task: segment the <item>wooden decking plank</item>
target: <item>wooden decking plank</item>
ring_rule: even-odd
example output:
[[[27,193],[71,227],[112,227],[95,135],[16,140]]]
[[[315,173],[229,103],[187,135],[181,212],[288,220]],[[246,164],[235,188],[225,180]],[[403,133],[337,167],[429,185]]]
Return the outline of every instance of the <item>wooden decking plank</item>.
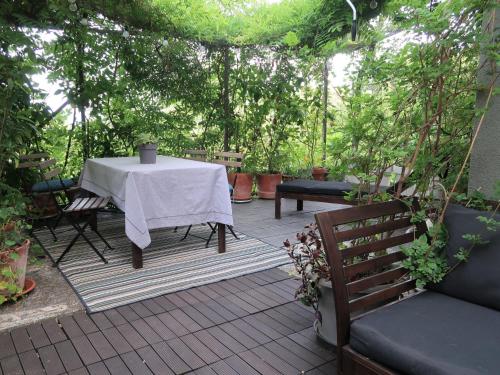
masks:
[[[219,375],[240,375],[226,363],[224,361],[220,361],[213,364],[211,366],[212,370],[213,370]]]
[[[273,306],[266,304],[252,296],[246,292],[240,292],[240,293],[230,296],[226,297],[229,299],[236,302],[236,298],[240,299],[246,302],[246,306],[250,305],[252,307],[250,312],[250,310],[242,304],[238,305],[251,313],[253,313],[259,311],[263,311]]]
[[[10,356],[16,354],[16,352],[14,344],[10,335],[7,331],[6,333],[0,334],[0,359],[2,359]]]
[[[330,361],[335,358],[334,354],[333,349],[330,350],[326,348],[317,340],[311,340],[299,333],[295,333],[288,336],[286,336],[298,344],[309,350],[311,350],[317,355],[326,361]]]
[[[284,337],[276,341],[276,342],[283,347],[288,351],[294,354],[298,357],[301,358],[309,363],[314,367],[316,367],[325,364],[326,361],[314,353],[313,351],[303,347],[287,337]]]
[[[269,350],[263,346],[256,347],[250,351],[266,362],[276,370],[285,375],[298,374],[300,373],[298,369],[292,366],[285,361],[284,361]]]
[[[106,310],[104,313],[107,318],[111,321],[114,326],[118,326],[119,325],[124,324],[127,322],[125,318],[115,309],[110,309],[112,310]]]
[[[118,354],[122,354],[133,350],[132,346],[128,343],[121,333],[117,330],[118,329],[114,327],[102,331],[102,332],[113,348]]]
[[[186,345],[183,341],[178,338],[167,341],[167,343],[184,362],[193,370],[202,367],[206,365],[206,363]]]
[[[89,334],[90,333],[99,331],[99,329],[89,317],[85,312],[78,312],[74,314],[73,315],[73,316],[76,322],[80,327],[85,334]]]
[[[112,375],[128,375],[128,374],[132,375],[123,361],[119,356],[118,356],[105,360],[104,362],[106,366],[111,374]]]
[[[186,293],[188,293],[201,302],[204,302],[210,299],[211,299],[211,297],[201,292],[201,288],[199,287],[195,287],[197,288],[193,288],[186,290]]]
[[[185,290],[184,290],[176,293],[178,297],[179,297],[185,301],[188,305],[192,305],[197,303],[201,301],[199,300]]]
[[[127,352],[129,353],[121,354],[121,358],[133,375],[153,375],[149,368],[143,362],[139,356],[136,352]]]
[[[91,375],[110,375],[110,373],[104,363],[105,362],[98,362],[87,367],[87,369]]]
[[[137,350],[137,352],[144,362],[152,372],[156,375],[173,375],[173,372],[154,350],[152,347],[148,346]]]
[[[212,326],[216,324],[208,318],[199,311],[192,306],[191,305],[183,308],[181,310],[197,323],[203,328],[207,328]]]
[[[238,278],[238,281],[243,284],[248,288],[246,289],[253,289],[259,287],[259,284],[255,283],[255,282],[245,275]]]
[[[247,350],[245,347],[236,340],[229,335],[220,328],[217,326],[215,326],[208,329],[208,332],[213,336],[225,346],[235,353],[238,353]]]
[[[271,308],[279,305],[284,302],[280,301],[280,302],[276,301],[276,299],[270,298],[265,294],[264,294],[262,290],[265,287],[261,287],[261,288],[253,290],[249,290],[245,292],[248,295],[252,297]]]
[[[328,375],[336,375],[337,373],[337,368],[336,361],[331,361],[323,365],[318,368],[323,374]]]
[[[166,342],[162,342],[152,345],[152,346],[155,351],[159,356],[170,368],[175,374],[182,374],[191,370],[191,369],[174,351]]]
[[[253,316],[243,317],[243,321],[247,323],[273,340],[275,340],[284,336],[284,335],[273,328],[267,324]]]
[[[173,317],[175,319],[191,333],[202,329],[202,327],[185,313],[185,312],[180,309],[178,309],[170,311],[170,313]]]
[[[67,340],[67,338],[65,334],[59,326],[56,320],[54,319],[50,319],[42,322],[42,325],[51,343],[53,344]]]
[[[41,375],[45,373],[41,362],[35,350],[29,350],[31,351],[26,351],[20,354],[19,358],[23,368],[26,375]]]
[[[28,334],[27,330],[23,327],[22,328],[18,328],[11,331],[11,337],[15,347],[17,353],[22,353],[33,349],[34,348]]]
[[[275,311],[284,316],[288,318],[289,323],[296,322],[296,326],[301,326],[305,328],[311,326],[315,318],[310,316],[306,317],[305,317],[288,308],[287,309],[287,305],[282,305],[272,309]]]
[[[134,321],[134,325],[133,325],[135,329],[148,343],[149,344],[153,344],[162,341],[162,338],[146,323],[144,319],[141,319]]]
[[[248,351],[237,354],[244,360],[254,368],[262,375],[280,375],[280,373],[266,362],[259,357],[251,351]]]
[[[168,340],[176,337],[176,335],[164,324],[161,321],[157,316],[151,316],[144,319],[148,325],[152,328],[154,332],[160,336],[162,340]]]
[[[153,314],[143,303],[139,302],[136,302],[129,305],[136,313],[138,315],[142,318],[144,318],[153,315]]]
[[[301,316],[312,323],[315,319],[315,314],[313,309],[303,308],[305,307],[302,303],[298,302],[294,302],[283,305],[284,308],[288,309]]]
[[[86,366],[93,363],[99,362],[101,359],[87,337],[85,336],[81,336],[71,339],[72,343],[84,364]]]
[[[234,287],[238,289],[238,293],[240,291],[245,291],[249,289],[247,285],[245,283],[241,282],[239,277],[237,278],[227,279],[226,282]]]
[[[227,321],[223,316],[216,312],[203,302],[198,303],[192,306],[215,324],[219,324],[223,323]]]
[[[155,315],[165,312],[166,310],[162,307],[156,302],[152,299],[149,299],[142,301],[143,305],[148,309]]]
[[[189,331],[174,318],[170,313],[171,312],[167,312],[160,314],[157,316],[165,326],[171,330],[176,336],[181,336],[189,333]]]
[[[132,348],[136,350],[137,349],[145,346],[148,344],[140,334],[129,324],[125,324],[117,327],[118,330],[125,339],[132,347]]]
[[[89,375],[89,373],[87,369],[85,368],[79,368],[81,369],[74,370],[69,372],[68,375]]]
[[[60,342],[54,345],[64,366],[67,371],[75,370],[84,366],[78,355],[75,349],[69,340]]]
[[[58,375],[64,373],[65,370],[62,362],[54,346],[50,345],[51,346],[45,346],[38,349],[38,353],[45,370],[48,375]]]
[[[313,365],[285,348],[277,343],[278,342],[274,341],[264,345],[265,349],[266,348],[282,359],[282,360],[301,371],[306,371],[315,367]]]
[[[113,347],[106,338],[102,332],[95,332],[88,335],[88,339],[97,352],[99,356],[103,359],[107,359],[117,355],[117,353]]]
[[[255,274],[250,274],[246,275],[248,279],[249,279],[253,282],[260,286],[267,284],[268,282],[265,281],[260,278],[254,273]]]
[[[90,317],[99,329],[100,331],[113,327],[113,323],[109,320],[103,312],[97,312],[99,313],[94,313],[90,315]]]
[[[264,313],[288,328],[292,331],[294,332],[299,331],[305,328],[310,325],[301,322],[292,320],[287,316],[284,315],[275,309],[271,309],[264,312]]]
[[[231,292],[225,288],[223,288],[220,284],[220,282],[216,282],[218,283],[214,283],[205,285],[206,288],[210,290],[214,293],[217,294],[217,297],[224,296],[225,296],[232,293]]]
[[[287,301],[291,301],[295,300],[295,293],[294,289],[293,291],[288,288],[280,288],[281,282],[277,282],[279,283],[268,284],[262,287],[263,288],[269,290],[287,300]]]
[[[269,284],[254,290],[256,290],[263,295],[264,295],[273,301],[278,304],[282,304],[290,302],[294,300],[293,296],[288,296],[286,297],[281,294],[280,295],[281,291],[277,292],[278,288],[275,288],[271,287],[275,284]]]
[[[197,288],[200,292],[209,297],[213,299],[215,299],[221,296],[221,295],[214,290],[209,287],[210,284],[206,285],[203,285]]]
[[[188,305],[188,303],[183,299],[176,294],[178,293],[171,293],[163,296],[178,308],[180,308]]]
[[[207,366],[203,367],[194,371],[192,374],[199,375],[217,375],[217,373],[213,370],[212,370],[210,366]]]
[[[248,335],[230,322],[218,326],[223,330],[229,335],[240,343],[248,349],[252,349],[260,344]]]
[[[152,300],[160,306],[166,311],[170,311],[177,308],[175,305],[163,296],[159,296],[152,299]]]
[[[84,333],[76,322],[73,318],[72,316],[65,316],[60,318],[59,317],[59,322],[63,330],[69,338],[79,337],[84,335]]]
[[[191,334],[179,338],[191,349],[207,364],[216,362],[221,359],[208,347],[201,342],[197,337]]]
[[[128,322],[132,322],[140,318],[138,314],[133,310],[132,310],[130,306],[126,305],[125,306],[121,306],[116,308],[116,309]]]
[[[236,355],[235,355],[228,358],[224,361],[227,364],[240,375],[260,375],[259,372],[238,356]]]
[[[40,323],[36,323],[27,327],[27,330],[31,340],[35,348],[39,348],[45,346],[50,345],[50,341],[41,324]],[[0,344],[0,348],[2,346],[1,342]]]
[[[17,355],[11,355],[0,360],[0,367],[1,367],[4,374],[13,375],[24,375],[24,372],[21,364],[19,359]]]
[[[280,322],[274,319],[270,316],[263,312],[253,315],[255,318],[279,333],[284,336],[288,335],[295,332],[294,330],[284,325]]]
[[[218,284],[220,287],[225,289],[232,294],[235,294],[241,291],[238,287],[234,286],[229,280],[223,280],[219,282],[218,283]]]
[[[251,325],[242,319],[237,320],[230,322],[240,330],[244,332],[254,340],[260,344],[263,344],[273,340],[271,338],[255,328]]]
[[[206,305],[227,320],[231,320],[236,319],[242,315],[243,316],[247,315],[247,312],[241,309],[235,305],[224,299],[224,297],[219,297],[218,300],[214,300],[206,301]],[[227,303],[223,302],[227,301]]]
[[[239,296],[232,294],[219,299],[221,302],[226,301],[231,302],[224,305],[229,308],[230,308],[231,304],[236,307],[243,312],[237,313],[238,317],[241,317],[261,311],[259,308],[253,306],[253,305],[242,299]]]
[[[230,350],[223,344],[213,336],[206,330],[198,331],[193,335],[200,340],[203,344],[209,348],[221,359],[223,359],[233,355],[232,351]]]

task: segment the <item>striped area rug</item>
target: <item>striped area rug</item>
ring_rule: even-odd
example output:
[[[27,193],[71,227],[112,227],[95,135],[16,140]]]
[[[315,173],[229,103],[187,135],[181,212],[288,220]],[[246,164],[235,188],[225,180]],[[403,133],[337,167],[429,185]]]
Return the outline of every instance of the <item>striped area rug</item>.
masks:
[[[114,249],[106,250],[104,254],[109,263],[105,265],[83,239],[79,240],[59,265],[59,269],[78,295],[88,312],[96,312],[142,300],[164,294],[272,268],[289,263],[289,258],[285,250],[264,243],[257,239],[238,233],[239,241],[228,233],[226,237],[227,244],[225,253],[217,254],[217,238],[215,234],[209,247],[205,249],[205,239],[210,235],[210,228],[206,226],[194,226],[190,234],[184,241],[180,241],[187,228],[180,228],[177,233],[170,228],[151,231],[152,244],[143,251],[144,268],[136,270],[132,268],[131,245],[124,232],[123,216],[114,218],[99,219],[99,230]],[[48,233],[41,233],[40,238],[54,259],[60,255],[76,232],[66,231],[69,227],[62,227],[57,231],[58,241],[54,243]],[[104,244],[88,229],[86,233],[97,248],[103,250]]]

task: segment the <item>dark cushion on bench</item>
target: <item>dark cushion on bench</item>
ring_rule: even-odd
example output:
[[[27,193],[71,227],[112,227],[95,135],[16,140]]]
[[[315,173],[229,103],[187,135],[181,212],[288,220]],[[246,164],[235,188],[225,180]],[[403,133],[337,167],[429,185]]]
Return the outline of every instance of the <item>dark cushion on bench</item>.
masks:
[[[483,245],[476,245],[471,249],[468,261],[459,265],[438,284],[429,287],[430,289],[474,303],[500,310],[500,230],[494,231],[488,231],[483,223],[478,220],[478,216],[490,217],[491,213],[474,210],[457,205],[452,205],[446,210],[444,222],[448,232],[448,242],[446,248],[446,252],[449,264],[454,266],[458,261],[454,256],[461,247],[468,249],[471,243],[462,237],[465,233],[480,234],[482,239],[490,241]],[[500,222],[500,215],[496,214],[495,218]]]
[[[70,179],[51,179],[53,180],[43,181],[36,183],[32,186],[32,191],[40,193],[40,192],[59,191],[65,188],[69,188],[74,186],[75,182]]]
[[[498,311],[464,301],[439,293],[427,291],[418,295],[374,311],[351,323],[351,334],[350,345],[356,351],[388,367],[408,375],[427,375],[498,374],[500,370],[500,315]]]
[[[349,192],[353,190],[353,185],[349,183],[345,182],[335,181],[326,181],[304,180],[293,180],[291,181],[285,182],[277,186],[277,192],[283,192],[298,193],[313,194],[324,195],[343,196]]]

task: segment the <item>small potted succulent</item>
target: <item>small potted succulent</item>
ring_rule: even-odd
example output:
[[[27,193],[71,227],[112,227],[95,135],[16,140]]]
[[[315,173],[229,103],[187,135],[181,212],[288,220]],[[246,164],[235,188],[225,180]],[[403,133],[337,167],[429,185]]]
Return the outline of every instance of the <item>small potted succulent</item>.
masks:
[[[156,164],[157,146],[157,138],[151,134],[147,133],[141,133],[137,138],[137,145],[139,150],[140,164]]]
[[[307,231],[302,233],[297,234],[297,243],[291,244],[287,239],[284,243],[285,246],[298,274],[300,275],[302,283],[296,291],[296,298],[306,306],[312,306],[315,311],[316,319],[314,323],[314,330],[319,337],[331,344],[336,345],[337,340],[335,302],[332,287],[330,270],[316,224],[311,224],[306,227]]]

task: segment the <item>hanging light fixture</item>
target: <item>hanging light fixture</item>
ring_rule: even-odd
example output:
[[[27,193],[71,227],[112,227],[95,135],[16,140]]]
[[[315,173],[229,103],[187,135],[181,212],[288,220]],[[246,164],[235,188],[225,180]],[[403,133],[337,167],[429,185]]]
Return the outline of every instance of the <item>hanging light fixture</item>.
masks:
[[[351,1],[350,0],[346,0],[346,1],[351,8],[353,13],[352,23],[351,30],[351,35],[352,41],[355,41],[356,40],[357,28],[357,12],[355,7]]]
[[[164,47],[168,47],[169,43],[167,38],[165,37],[162,42],[162,44]]]
[[[375,0],[371,0],[370,4],[370,8],[372,9],[376,9],[378,5],[378,2]]]

